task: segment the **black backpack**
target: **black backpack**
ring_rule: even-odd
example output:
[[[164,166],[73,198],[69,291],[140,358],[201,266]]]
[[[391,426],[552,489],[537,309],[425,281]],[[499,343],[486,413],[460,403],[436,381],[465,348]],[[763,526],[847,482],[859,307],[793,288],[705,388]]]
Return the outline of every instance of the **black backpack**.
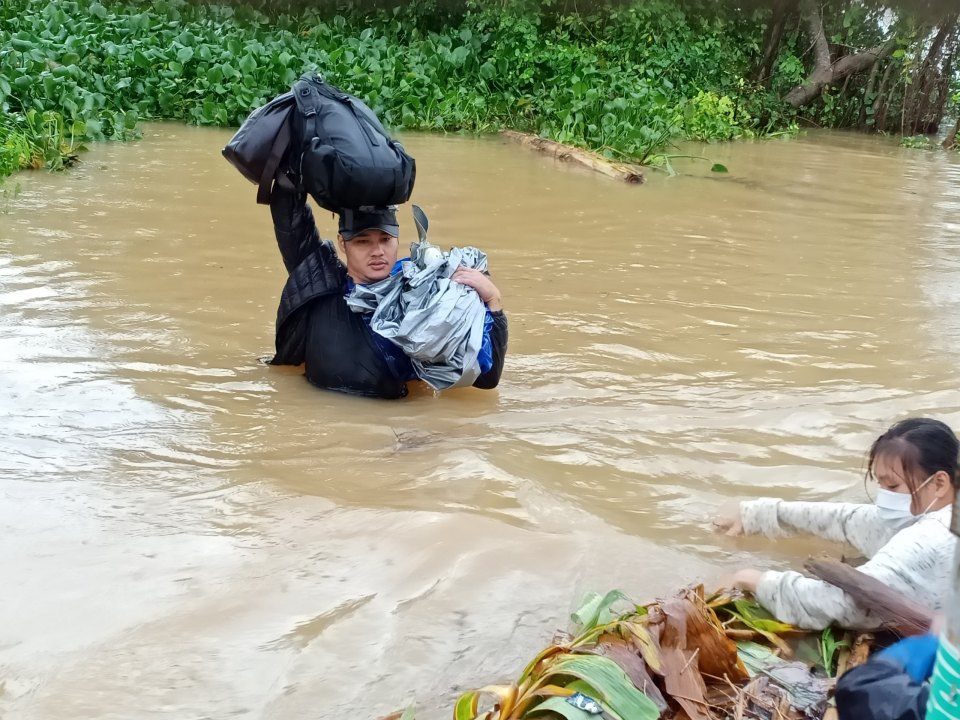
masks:
[[[296,190],[298,182],[291,178],[289,173],[278,172],[283,158],[287,156],[291,143],[291,128],[296,107],[292,92],[286,92],[250,114],[222,151],[223,156],[249,180],[258,185],[257,202],[261,204],[269,204],[272,185],[275,177],[287,190]]]
[[[409,200],[413,190],[416,171],[414,159],[407,154],[401,144],[391,139],[371,109],[360,100],[325,82],[319,76],[304,76],[294,85],[293,92],[299,111],[294,117],[293,135],[304,143],[298,169],[293,155],[291,159],[292,169],[299,175],[302,189],[310,193],[320,206],[332,211],[363,206],[381,206],[401,204]]]
[[[292,92],[283,94],[252,113],[223,150],[223,155],[246,177],[258,185],[257,203],[269,204],[273,179],[286,188],[309,192],[321,207],[336,212],[346,208],[400,204],[410,199],[415,181],[415,160],[407,154],[401,144],[391,139],[371,109],[360,100],[323,81],[319,76],[304,75],[295,85]]]

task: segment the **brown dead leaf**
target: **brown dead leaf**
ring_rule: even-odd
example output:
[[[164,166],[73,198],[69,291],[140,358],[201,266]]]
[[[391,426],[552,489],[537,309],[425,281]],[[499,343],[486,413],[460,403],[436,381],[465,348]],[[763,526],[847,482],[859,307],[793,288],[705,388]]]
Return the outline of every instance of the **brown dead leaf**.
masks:
[[[661,657],[663,661],[665,689],[668,696],[672,698],[692,720],[715,720],[715,716],[705,699],[706,686],[702,676],[697,668],[697,651],[664,646],[661,650]]]
[[[870,633],[864,633],[856,636],[848,665],[848,669],[861,665],[867,661],[872,651],[875,639],[874,635]]]
[[[683,650],[696,650],[698,654],[695,664],[700,673],[718,679],[727,678],[734,683],[747,680],[749,676],[737,653],[736,643],[727,636],[720,620],[704,600],[702,586],[686,590],[683,594],[661,603],[665,617],[661,637],[661,646],[677,648]]]
[[[615,662],[628,676],[636,688],[646,695],[658,708],[662,712],[668,709],[668,704],[651,676],[645,661],[632,642],[619,636],[607,633],[601,636],[593,652],[606,656]]]
[[[862,664],[869,658],[876,637],[870,633],[863,633],[856,636],[851,647],[844,647],[839,651],[838,656],[835,677],[839,678],[849,670]]]

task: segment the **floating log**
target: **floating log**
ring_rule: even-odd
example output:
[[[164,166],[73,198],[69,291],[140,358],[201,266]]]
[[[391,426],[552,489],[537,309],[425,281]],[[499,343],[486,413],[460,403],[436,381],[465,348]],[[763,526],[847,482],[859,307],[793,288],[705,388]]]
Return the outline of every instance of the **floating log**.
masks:
[[[631,184],[642,184],[645,179],[643,174],[638,166],[614,163],[595,153],[571,146],[563,144],[534,135],[510,130],[505,130],[500,133],[505,137],[538,151],[552,156],[558,160],[575,164],[618,180]]]
[[[841,589],[852,597],[857,605],[880,618],[884,628],[895,632],[902,636],[910,636],[926,633],[930,627],[933,618],[930,612],[879,581],[846,564],[832,559],[817,558],[808,560],[805,564],[806,570],[818,578]]]

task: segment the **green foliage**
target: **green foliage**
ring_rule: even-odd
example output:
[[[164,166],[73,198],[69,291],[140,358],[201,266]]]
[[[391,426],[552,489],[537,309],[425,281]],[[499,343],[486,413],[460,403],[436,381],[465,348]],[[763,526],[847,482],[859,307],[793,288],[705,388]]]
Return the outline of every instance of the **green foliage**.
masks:
[[[795,628],[776,619],[756,601],[745,598],[735,598],[728,601],[724,598],[719,598],[715,607],[717,613],[723,622],[725,627],[743,627],[763,637],[774,646],[789,654],[788,647],[782,636],[795,632]]]
[[[508,127],[594,150],[617,160],[670,166],[663,149],[676,139],[721,140],[795,132],[797,116],[780,98],[808,75],[811,53],[799,23],[786,35],[769,84],[750,81],[759,58],[769,11],[706,0],[642,0],[583,2],[568,0],[430,0],[311,3],[299,0],[252,0],[220,5],[174,0],[140,3],[121,0],[6,0],[0,4],[0,112],[5,124],[0,143],[0,177],[19,167],[63,166],[82,142],[135,137],[139,119],[174,119],[201,125],[236,126],[255,108],[288,88],[303,72],[318,71],[348,91],[365,99],[391,129],[485,132]],[[882,40],[884,8],[872,2],[841,13],[841,3],[826,2],[824,21],[835,42],[859,48]],[[843,125],[857,119],[862,93],[829,89],[821,103],[803,114],[822,125]],[[904,71],[915,59],[920,33],[905,26],[899,59]],[[35,127],[39,116],[47,129]]]
[[[785,85],[791,86],[799,84],[805,79],[807,72],[804,61],[790,50],[780,56],[777,67],[777,76],[779,81]]]
[[[77,151],[83,149],[80,140],[86,135],[83,121],[66,122],[60,113],[53,111],[40,111],[31,109],[20,115],[7,115],[0,117],[0,177],[4,177],[22,168],[44,168],[58,170],[70,165],[77,160]]]
[[[900,143],[901,147],[926,150],[932,150],[936,148],[936,145],[926,136],[911,136],[901,138]]]
[[[456,12],[427,0],[370,10],[346,4],[268,16],[247,6],[194,5],[178,0],[136,5],[90,0],[6,0],[0,9],[0,107],[12,117],[25,117],[29,111],[61,113],[65,128],[84,128],[79,140],[126,139],[139,119],[177,119],[201,125],[237,126],[251,110],[287,89],[302,72],[318,71],[348,91],[365,98],[390,128],[399,129],[484,132],[506,127],[538,133],[559,141],[598,150],[607,156],[645,162],[672,138],[727,139],[764,131],[753,118],[751,106],[764,92],[743,84],[762,34],[763,25],[737,11],[655,0],[624,6],[596,5],[589,15],[551,12],[550,4],[489,3],[467,0]],[[11,167],[15,150],[5,150],[4,169]]]
[[[617,602],[624,601],[630,603],[630,610],[635,611],[635,607],[623,593],[622,591],[614,589],[603,596],[593,592],[587,594],[576,611],[572,613],[571,618],[580,632],[587,632],[599,626],[608,624],[621,615],[612,609]]]
[[[842,648],[846,648],[850,647],[850,642],[843,631],[836,630],[835,628],[829,626],[822,631],[819,642],[821,665],[827,676],[832,676],[835,665],[835,661],[838,651]]]
[[[749,126],[751,120],[749,115],[736,105],[735,100],[726,95],[719,95],[713,92],[701,91],[684,105],[684,133],[688,138],[696,140],[730,140],[741,137],[754,135]]]
[[[0,126],[0,179],[9,175],[21,169],[32,165],[32,152],[26,136],[19,132],[12,131]]]

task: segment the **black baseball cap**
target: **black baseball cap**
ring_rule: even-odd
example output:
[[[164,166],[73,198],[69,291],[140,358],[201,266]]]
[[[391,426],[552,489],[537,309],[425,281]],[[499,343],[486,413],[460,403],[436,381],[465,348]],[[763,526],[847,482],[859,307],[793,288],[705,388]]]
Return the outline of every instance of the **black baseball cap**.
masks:
[[[339,218],[339,233],[342,237],[346,241],[367,230],[374,229],[380,230],[394,237],[399,237],[399,226],[397,221],[396,206],[380,207],[363,206],[359,208],[341,210]]]

